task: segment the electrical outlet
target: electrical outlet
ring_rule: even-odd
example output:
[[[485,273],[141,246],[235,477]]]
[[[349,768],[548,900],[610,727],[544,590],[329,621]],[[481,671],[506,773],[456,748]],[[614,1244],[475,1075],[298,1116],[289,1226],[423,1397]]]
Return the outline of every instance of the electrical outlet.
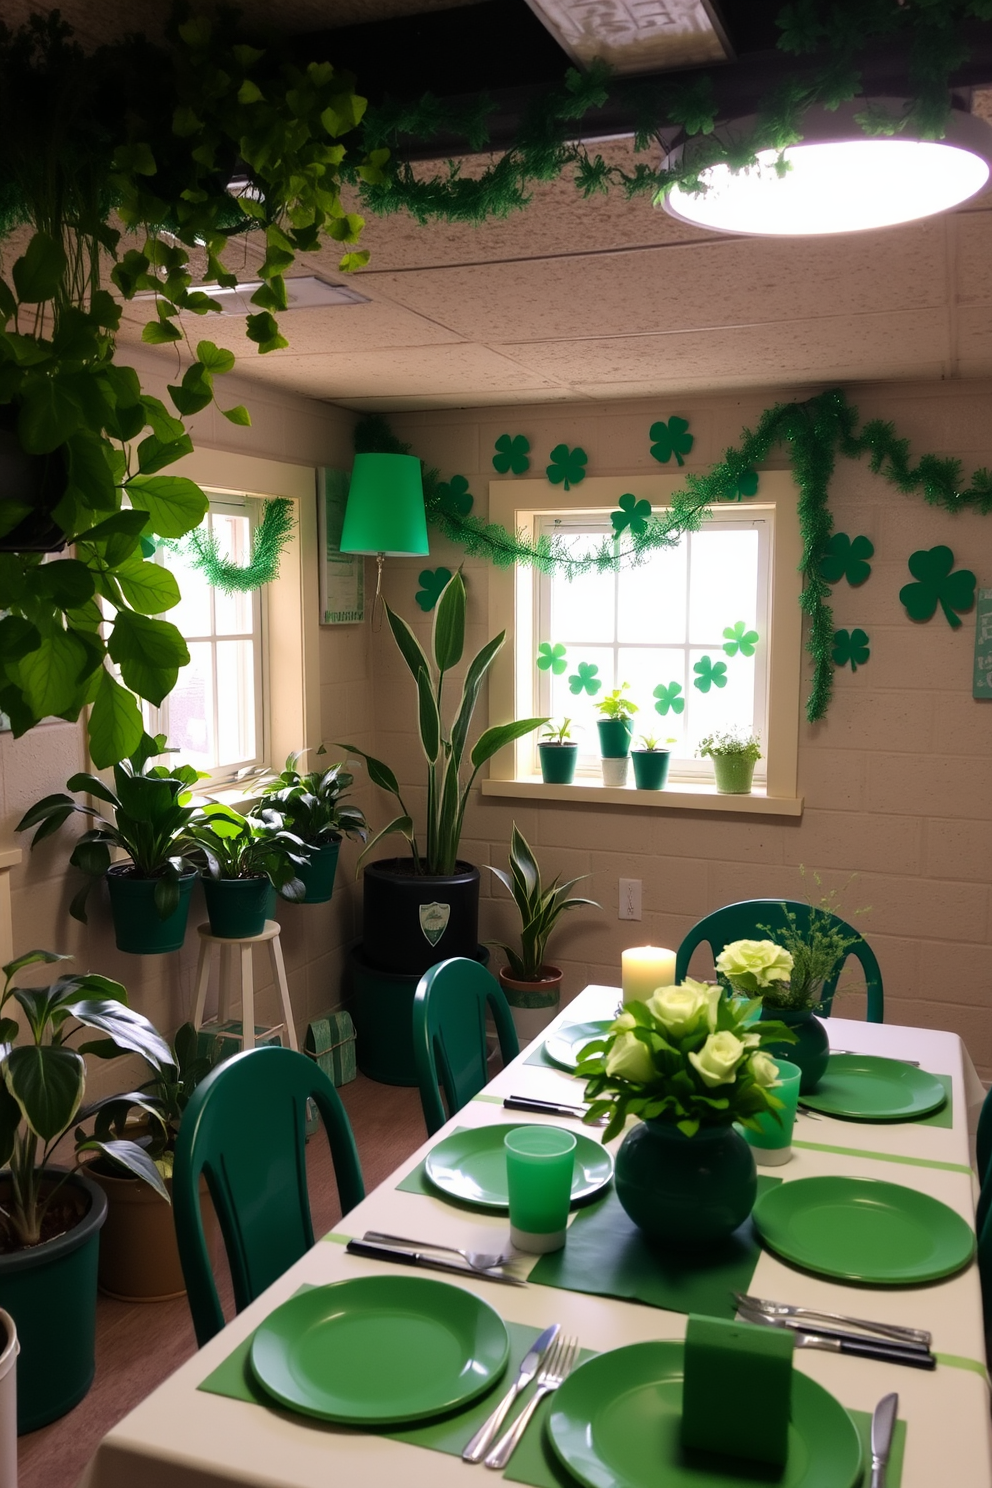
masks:
[[[639,921],[642,917],[642,880],[620,878],[619,883],[619,907],[618,918],[625,920]]]

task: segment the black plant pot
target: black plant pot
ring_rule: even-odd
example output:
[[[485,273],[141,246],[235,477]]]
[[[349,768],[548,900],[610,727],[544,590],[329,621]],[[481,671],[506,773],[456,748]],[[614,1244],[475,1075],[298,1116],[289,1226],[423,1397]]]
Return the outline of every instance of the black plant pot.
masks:
[[[66,535],[50,515],[65,493],[67,481],[66,459],[61,448],[45,455],[32,455],[22,449],[16,428],[17,410],[12,404],[0,409],[0,519],[6,500],[29,505],[32,509],[17,525],[0,538],[0,551],[37,552],[58,552],[66,546]]]
[[[417,977],[436,963],[455,956],[470,957],[477,955],[480,875],[477,867],[458,861],[454,875],[412,874],[410,858],[383,859],[367,866],[364,873],[364,911],[363,944],[365,959],[380,970]]]

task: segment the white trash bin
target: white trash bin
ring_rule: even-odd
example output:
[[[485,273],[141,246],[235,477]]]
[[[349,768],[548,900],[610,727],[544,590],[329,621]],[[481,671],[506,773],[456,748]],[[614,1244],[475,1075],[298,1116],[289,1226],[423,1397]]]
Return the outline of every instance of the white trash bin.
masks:
[[[0,1488],[16,1488],[18,1471],[16,1360],[20,1349],[14,1319],[5,1311],[0,1308],[0,1327],[3,1337],[3,1346],[0,1355]]]

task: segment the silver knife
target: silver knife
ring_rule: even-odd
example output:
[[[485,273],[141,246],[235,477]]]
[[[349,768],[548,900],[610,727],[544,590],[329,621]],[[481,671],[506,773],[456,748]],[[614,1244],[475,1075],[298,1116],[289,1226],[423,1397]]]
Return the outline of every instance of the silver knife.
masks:
[[[470,1463],[477,1463],[483,1458],[501,1427],[513,1402],[535,1376],[547,1351],[558,1335],[561,1325],[556,1322],[544,1330],[536,1340],[522,1362],[515,1381],[492,1414],[463,1450],[462,1459]]]
[[[872,1455],[871,1488],[884,1488],[886,1474],[899,1402],[898,1394],[893,1393],[885,1396],[878,1403],[874,1412],[871,1427],[871,1447]]]
[[[345,1247],[347,1253],[407,1265],[449,1272],[474,1279],[518,1286],[527,1286],[526,1282],[506,1274],[489,1271],[484,1272],[441,1259],[416,1250],[403,1250],[375,1243],[352,1239]]]

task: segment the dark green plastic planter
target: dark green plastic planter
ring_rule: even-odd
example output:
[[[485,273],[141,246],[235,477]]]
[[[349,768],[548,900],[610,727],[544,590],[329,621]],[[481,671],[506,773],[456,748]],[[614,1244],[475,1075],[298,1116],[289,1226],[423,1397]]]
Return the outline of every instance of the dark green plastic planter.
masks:
[[[356,1057],[359,1070],[369,1078],[388,1085],[414,1086],[418,1084],[412,1033],[414,996],[422,974],[404,975],[384,971],[371,964],[365,955],[365,946],[357,946],[350,953],[348,967],[350,986],[349,1008],[354,1021],[356,1033]],[[489,950],[477,944],[473,957],[484,965],[489,962]]]
[[[181,949],[185,939],[190,899],[197,875],[192,871],[179,880],[179,902],[175,911],[165,919],[160,918],[154,902],[156,880],[132,877],[131,864],[120,864],[110,868],[106,874],[117,948],[131,954],[161,954]]]
[[[269,916],[269,907],[272,902],[271,884],[267,877],[240,879],[215,879],[203,877],[203,886],[211,932],[215,936],[232,939],[245,939],[261,933]]]
[[[687,1137],[673,1124],[656,1119],[640,1122],[626,1135],[616,1156],[615,1185],[619,1204],[650,1241],[663,1246],[681,1249],[724,1242],[750,1214],[757,1193],[757,1173],[751,1148],[731,1125],[701,1128],[693,1137]]]
[[[38,1429],[66,1414],[85,1396],[93,1381],[99,1232],[107,1216],[107,1200],[102,1190],[86,1176],[76,1172],[67,1183],[84,1195],[89,1205],[80,1223],[65,1233],[36,1247],[0,1256],[0,1306],[14,1318],[21,1349],[17,1363],[17,1415],[19,1435]]]
[[[569,784],[573,782],[578,752],[578,743],[542,743],[538,745],[543,783],[554,784]]]
[[[365,867],[363,881],[363,951],[370,964],[394,975],[418,977],[438,962],[458,956],[474,957],[479,943],[479,868],[459,860],[454,875],[413,874],[409,858],[379,859]]]
[[[308,904],[324,903],[330,900],[332,896],[340,848],[340,839],[313,849],[311,859],[307,867],[298,869],[298,876],[307,887],[305,899],[296,902]]]
[[[632,731],[632,721],[628,718],[606,718],[597,721],[600,744],[600,753],[603,758],[622,758],[629,755]]]
[[[662,790],[666,785],[670,759],[668,750],[632,750],[631,754],[636,788],[647,790]]]

